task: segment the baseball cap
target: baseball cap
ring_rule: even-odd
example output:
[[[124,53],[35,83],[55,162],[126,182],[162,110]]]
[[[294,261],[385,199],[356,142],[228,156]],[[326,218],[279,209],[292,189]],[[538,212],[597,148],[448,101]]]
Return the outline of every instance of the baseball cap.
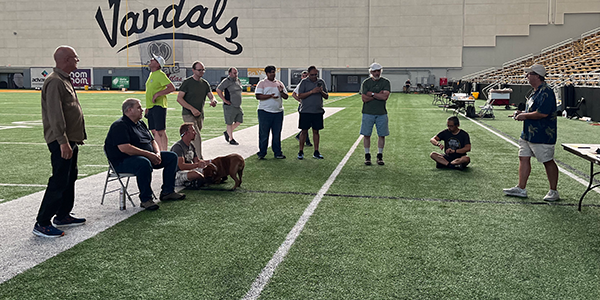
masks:
[[[540,64],[533,64],[533,65],[527,68],[524,68],[524,72],[528,73],[533,72],[541,76],[545,76],[546,74],[546,70],[544,66]]]
[[[369,71],[381,70],[382,68],[382,66],[381,65],[377,63],[374,63],[370,65]]]
[[[152,54],[154,60],[156,60],[159,64],[161,68],[163,68],[165,64],[165,60],[162,56],[158,56],[154,54]]]

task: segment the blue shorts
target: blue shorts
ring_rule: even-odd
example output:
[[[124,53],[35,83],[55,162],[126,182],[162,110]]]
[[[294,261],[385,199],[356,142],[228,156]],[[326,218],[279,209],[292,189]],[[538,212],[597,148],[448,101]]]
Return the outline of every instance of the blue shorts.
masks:
[[[361,135],[366,136],[371,136],[372,134],[373,126],[375,125],[377,129],[377,135],[380,137],[389,136],[388,119],[388,114],[380,115],[362,114],[362,122],[360,132]]]

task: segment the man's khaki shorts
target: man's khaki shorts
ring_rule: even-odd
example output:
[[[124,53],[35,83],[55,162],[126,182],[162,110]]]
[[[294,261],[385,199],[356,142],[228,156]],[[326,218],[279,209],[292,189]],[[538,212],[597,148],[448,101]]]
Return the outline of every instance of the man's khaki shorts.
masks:
[[[544,163],[553,160],[555,148],[555,144],[548,144],[532,143],[520,138],[519,141],[519,157],[535,157],[540,163]]]

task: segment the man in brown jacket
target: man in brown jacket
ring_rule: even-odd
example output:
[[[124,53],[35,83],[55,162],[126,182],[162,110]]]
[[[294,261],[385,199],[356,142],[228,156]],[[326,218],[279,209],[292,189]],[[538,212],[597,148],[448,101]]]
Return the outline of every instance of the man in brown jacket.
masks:
[[[70,78],[70,73],[77,69],[78,57],[74,49],[68,46],[59,46],[54,53],[54,58],[56,65],[51,74],[45,79],[41,95],[42,117],[44,132],[44,137],[51,154],[52,173],[37,216],[37,221],[33,230],[34,234],[43,237],[59,237],[64,235],[63,231],[53,226],[50,219],[55,216],[53,223],[57,226],[68,226],[83,225],[86,220],[82,218],[74,218],[70,214],[74,204],[75,184],[78,173],[77,165],[78,145],[82,144],[86,137],[83,113],[75,91]]]

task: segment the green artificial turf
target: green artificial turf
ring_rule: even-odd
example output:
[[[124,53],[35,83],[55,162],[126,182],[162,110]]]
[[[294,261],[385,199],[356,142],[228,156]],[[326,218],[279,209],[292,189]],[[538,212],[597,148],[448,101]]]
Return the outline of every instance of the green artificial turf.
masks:
[[[431,96],[393,94],[388,101],[391,135],[387,138],[384,153],[385,166],[365,166],[362,141],[347,162],[262,294],[261,299],[595,299],[600,296],[598,278],[600,207],[590,206],[578,212],[575,206],[585,186],[560,173],[559,188],[562,200],[555,206],[540,201],[549,188],[543,166],[533,159],[527,199],[503,196],[501,189],[517,184],[517,148],[484,128],[461,117],[461,128],[469,132],[473,148],[471,165],[465,171],[437,170],[428,153],[438,150],[428,140],[445,127],[446,118],[453,113],[431,105]],[[243,186],[236,192],[225,191],[233,185],[232,181],[200,191],[186,191],[187,200],[164,204],[155,212],[142,212],[0,285],[0,299],[241,299],[317,193],[359,137],[362,103],[358,95],[331,102],[328,106],[345,108],[325,120],[325,128],[321,133],[321,150],[325,160],[310,159],[312,148],[305,148],[306,160],[297,160],[298,143],[292,136],[281,144],[287,160],[268,159],[261,162],[254,157],[247,158]],[[123,100],[115,98],[102,105],[98,100],[81,102],[94,135],[89,140],[90,147],[82,147],[80,165],[104,164],[100,146],[107,128],[120,112],[101,112]],[[559,143],[587,143],[597,135],[598,127],[559,117]],[[40,127],[36,127],[38,138],[29,139],[42,145],[30,146],[29,155],[39,155],[38,176],[19,176],[18,165],[8,178],[21,182],[46,182],[49,170]],[[496,119],[477,120],[512,139],[518,138],[522,124],[506,117],[508,111],[496,109]],[[589,163],[565,151],[558,144],[555,155],[560,165],[583,178],[589,171]],[[206,138],[219,136],[223,132],[222,116],[216,113],[205,122]],[[179,111],[168,111],[168,135],[173,137],[180,122]],[[256,121],[254,102],[244,100],[251,106],[245,109],[249,127]],[[591,191],[583,203],[600,205],[600,195]],[[6,134],[11,130],[0,130],[0,141],[12,141],[18,136]],[[286,113],[294,112],[296,103],[287,100]],[[4,153],[22,147],[0,144]],[[377,136],[373,134],[371,150],[375,154]],[[14,164],[15,157],[0,162],[4,165]],[[22,195],[24,189],[14,189],[11,195]],[[94,167],[87,167],[86,174],[94,172]]]

